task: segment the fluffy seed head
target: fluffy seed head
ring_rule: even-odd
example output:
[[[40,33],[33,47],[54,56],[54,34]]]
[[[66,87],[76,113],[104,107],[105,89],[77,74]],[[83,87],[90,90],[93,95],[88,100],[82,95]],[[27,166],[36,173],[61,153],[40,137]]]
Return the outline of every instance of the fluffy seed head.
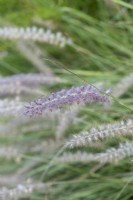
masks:
[[[24,108],[24,114],[30,116],[41,115],[44,111],[48,110],[51,111],[55,109],[61,108],[65,105],[69,105],[73,103],[78,103],[76,104],[85,103],[89,103],[91,104],[97,102],[101,104],[106,103],[104,104],[109,104],[110,102],[108,95],[104,94],[90,85],[83,85],[85,86],[75,87],[74,87],[68,90],[62,90],[58,92],[54,93],[48,96],[40,98],[37,100],[33,102],[27,104]]]

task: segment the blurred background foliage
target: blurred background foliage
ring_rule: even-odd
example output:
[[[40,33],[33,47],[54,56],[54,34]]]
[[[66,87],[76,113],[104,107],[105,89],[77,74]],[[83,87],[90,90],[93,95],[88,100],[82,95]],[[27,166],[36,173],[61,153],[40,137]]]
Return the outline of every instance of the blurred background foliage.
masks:
[[[123,78],[133,73],[133,1],[107,0],[45,0],[0,0],[0,23],[1,27],[10,26],[24,27],[33,26],[41,27],[45,29],[51,29],[55,32],[60,31],[66,36],[72,38],[74,45],[66,47],[62,49],[48,44],[44,44],[40,42],[35,43],[41,50],[43,55],[41,58],[50,68],[55,75],[61,77],[62,83],[51,86],[43,86],[45,93],[73,86],[77,86],[86,83],[104,82],[104,87],[111,88],[115,88],[115,86]],[[33,177],[39,181],[41,176],[42,181],[53,182],[53,188],[47,193],[36,193],[29,197],[29,199],[39,199],[78,200],[133,200],[133,191],[132,187],[133,183],[133,165],[130,157],[121,161],[116,165],[107,164],[102,166],[94,163],[83,164],[79,163],[71,165],[67,164],[61,164],[57,163],[51,166],[44,178],[43,173],[50,161],[50,159],[54,157],[56,152],[49,155],[45,154],[34,154],[27,151],[20,162],[14,162],[14,160],[9,160],[1,159],[0,174],[15,174],[18,169],[24,166],[30,161],[39,159],[35,165],[26,172],[23,176],[28,177]],[[126,120],[133,117],[132,111],[124,107],[118,102],[114,102],[110,109],[106,110],[98,107],[81,107],[80,111],[81,123],[75,125],[71,124],[68,128],[65,133],[68,136],[72,134],[78,133],[82,130],[88,130],[90,127],[97,126],[102,123],[106,123],[115,122],[119,120]],[[27,73],[40,72],[39,69],[18,50],[16,41],[11,41],[0,39],[0,75],[5,76],[22,73]],[[11,144],[15,145],[19,143],[20,149],[24,145],[34,143],[39,145],[43,140],[54,138],[55,140],[54,129],[50,128],[39,132],[33,131],[18,137],[11,136],[0,139],[0,144]],[[129,108],[133,109],[133,87],[130,87],[119,99]],[[106,141],[98,147],[94,148],[87,148],[87,151],[101,151],[111,146],[115,146],[117,142],[115,139]],[[1,115],[1,127],[6,121]],[[119,140],[124,141],[124,136]],[[32,100],[33,97],[28,97]]]

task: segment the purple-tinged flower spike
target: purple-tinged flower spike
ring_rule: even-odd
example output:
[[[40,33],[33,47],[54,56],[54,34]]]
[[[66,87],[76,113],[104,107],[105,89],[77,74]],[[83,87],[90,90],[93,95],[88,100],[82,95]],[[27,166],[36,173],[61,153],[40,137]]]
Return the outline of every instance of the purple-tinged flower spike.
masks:
[[[26,105],[25,104],[24,110],[24,114],[30,116],[42,115],[42,113],[48,110],[52,111],[53,110],[60,108],[61,108],[66,105],[69,105],[73,103],[78,103],[76,104],[85,103],[89,103],[91,104],[97,102],[101,104],[105,104],[104,103],[108,104],[110,103],[110,99],[109,98],[107,93],[107,95],[102,93],[98,90],[96,89],[92,86],[88,84],[88,85],[81,86],[79,87],[74,87],[68,90],[62,90],[58,92],[52,94],[48,96],[40,98],[37,100]]]

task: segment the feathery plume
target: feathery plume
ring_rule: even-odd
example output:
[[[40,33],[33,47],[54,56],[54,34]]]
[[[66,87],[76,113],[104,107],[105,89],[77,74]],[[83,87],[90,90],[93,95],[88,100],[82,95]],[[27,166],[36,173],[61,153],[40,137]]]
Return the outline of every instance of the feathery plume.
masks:
[[[66,142],[66,147],[70,148],[74,148],[75,147],[87,145],[89,142],[90,144],[97,141],[102,140],[106,138],[113,137],[121,135],[133,135],[133,122],[132,120],[128,120],[125,124],[123,121],[119,123],[109,124],[105,125],[101,125],[97,128],[93,128],[89,131],[79,133],[81,134],[74,135],[71,139]]]
[[[94,160],[94,155],[92,154],[88,154],[90,153],[84,152],[79,151],[75,153],[63,153],[63,155],[59,156],[56,160],[57,162],[66,163],[72,163],[79,162],[83,163],[81,162],[85,163],[90,162]]]
[[[68,163],[73,163],[77,162],[86,163],[94,161],[102,163],[118,163],[118,161],[128,156],[129,156],[133,155],[133,142],[124,142],[126,143],[121,143],[118,148],[111,148],[106,150],[105,152],[93,154],[90,154],[86,152],[83,152],[79,151],[75,153],[65,153],[61,156],[57,158],[58,163],[59,162]]]
[[[39,74],[34,73],[31,73],[27,74],[21,74],[9,76],[3,77],[0,78],[0,85],[7,85],[9,86],[10,84],[17,85],[21,85],[25,86],[30,87],[40,84],[54,84],[55,82],[59,82],[60,80],[59,78],[51,76],[47,74],[37,73]]]
[[[133,142],[124,142],[126,143],[121,143],[118,148],[112,148],[108,149],[105,153],[100,153],[102,154],[97,155],[96,160],[100,161],[98,162],[107,163],[118,163],[118,161],[128,156],[129,156],[133,155]]]
[[[3,97],[7,96],[18,95],[26,93],[33,94],[38,94],[42,95],[42,91],[40,89],[36,88],[35,87],[36,86],[39,84],[52,84],[56,82],[60,82],[60,79],[56,77],[46,74],[40,74],[42,73],[37,74],[33,73],[35,74],[22,74],[9,76],[5,77],[1,77],[0,80],[0,96]],[[34,88],[33,87],[34,85]]]
[[[69,105],[73,103],[78,103],[76,104],[83,103],[89,103],[91,104],[95,102],[99,102],[101,104],[105,103],[108,104],[110,103],[109,97],[105,94],[103,94],[93,87],[94,86],[88,85],[83,85],[85,86],[75,87],[74,87],[68,90],[62,90],[58,92],[52,94],[48,96],[40,98],[37,100],[26,105],[25,104],[24,110],[24,114],[30,116],[42,115],[42,113],[48,110],[52,110],[51,111],[56,109],[61,108],[66,105]]]
[[[43,191],[47,188],[46,187],[44,183],[25,183],[23,184],[19,184],[15,187],[11,189],[6,188],[8,187],[3,187],[0,191],[0,196],[2,199],[3,200],[14,200],[14,199],[16,200],[20,198],[29,196],[29,195],[35,191]]]
[[[29,95],[41,95],[43,94],[43,90],[39,89],[40,88],[29,87],[21,85],[20,84],[16,82],[15,86],[14,84],[8,84],[10,85],[5,84],[0,86],[0,97],[15,96],[26,95],[24,94]]]
[[[38,28],[34,26],[34,27],[21,28],[13,27],[8,27],[0,28],[0,38],[14,40],[19,40],[17,39],[26,40],[31,40],[35,41],[48,43],[52,45],[56,45],[62,48],[66,46],[66,45],[70,45],[72,44],[72,40],[69,38],[65,38],[67,37],[63,36],[61,32],[53,33],[49,29],[45,31],[43,28]]]

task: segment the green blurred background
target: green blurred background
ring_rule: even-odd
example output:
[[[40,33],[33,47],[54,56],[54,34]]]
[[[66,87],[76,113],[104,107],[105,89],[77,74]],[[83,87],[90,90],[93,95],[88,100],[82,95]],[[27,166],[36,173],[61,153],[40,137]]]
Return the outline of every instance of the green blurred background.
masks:
[[[73,45],[62,49],[56,46],[39,42],[35,43],[36,47],[40,49],[41,53],[40,59],[46,64],[55,75],[61,78],[61,82],[52,86],[42,86],[45,94],[57,90],[87,83],[91,83],[102,82],[105,88],[113,88],[125,77],[133,73],[133,1],[109,0],[28,0],[0,0],[0,23],[1,27],[9,26],[26,27],[36,26],[39,28],[50,29],[54,32],[60,31],[67,37],[73,38]],[[56,163],[52,165],[43,178],[43,173],[49,164],[51,158],[55,157],[56,151],[51,154],[35,154],[27,151],[23,156],[22,160],[18,162],[1,158],[0,171],[1,175],[16,174],[17,170],[26,165],[30,161],[40,159],[34,166],[30,168],[22,175],[27,178],[32,177],[38,180],[42,179],[43,182],[52,182],[52,188],[47,191],[36,192],[28,198],[20,198],[24,200],[30,200],[32,199],[43,200],[55,199],[62,200],[133,200],[133,165],[130,158],[123,159],[116,165],[111,164],[101,165],[94,163],[83,164],[79,163],[73,164],[65,164]],[[133,82],[131,86],[108,110],[97,107],[81,106],[79,115],[82,120],[77,124],[70,124],[65,133],[66,137],[98,125],[104,123],[112,123],[122,120],[126,120],[133,117]],[[15,74],[41,72],[37,66],[20,51],[17,45],[18,41],[0,39],[0,76],[7,76]],[[50,127],[48,130],[38,132],[34,131],[18,137],[5,137],[0,139],[0,145],[7,144],[15,145],[19,144],[20,149],[25,145],[29,146],[32,142],[39,145],[42,140],[52,139],[56,142],[54,133],[55,129]],[[111,140],[109,139],[98,146],[84,148],[86,151],[91,152],[103,151],[111,146],[116,146],[118,141],[115,139]],[[11,119],[6,119],[1,116],[1,126]],[[125,137],[120,137],[120,142],[125,141]],[[51,123],[49,120],[41,123]],[[33,97],[26,97],[31,100]],[[35,94],[34,98],[39,97]]]

